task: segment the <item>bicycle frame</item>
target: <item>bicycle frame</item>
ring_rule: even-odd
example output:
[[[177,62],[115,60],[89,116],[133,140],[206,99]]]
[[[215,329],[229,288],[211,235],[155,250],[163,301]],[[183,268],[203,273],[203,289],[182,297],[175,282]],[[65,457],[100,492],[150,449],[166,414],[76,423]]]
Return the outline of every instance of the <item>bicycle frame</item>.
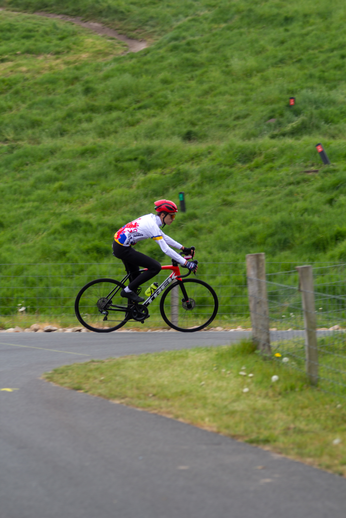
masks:
[[[157,283],[147,290],[148,295],[146,299],[139,298],[142,302],[138,304],[128,299],[125,293],[119,293],[133,281],[132,274],[136,280],[133,284],[138,286],[137,276],[144,272],[148,273],[148,269],[144,268],[138,269],[133,273],[128,270],[120,282],[114,279],[105,278],[92,280],[84,286],[77,295],[75,303],[75,310],[77,318],[87,329],[97,332],[110,332],[118,329],[131,320],[143,323],[149,316],[148,306],[160,295],[159,310],[164,321],[169,327],[178,331],[187,332],[199,331],[209,325],[217,314],[218,304],[217,296],[213,288],[203,281],[196,279],[185,279],[193,273],[190,269],[182,276],[179,263],[173,260],[171,265],[160,266],[168,275],[156,289]]]
[[[167,286],[172,282],[175,280],[180,280],[184,277],[186,277],[191,274],[190,270],[189,273],[185,275],[181,275],[180,270],[178,265],[168,265],[166,266],[162,266],[162,270],[172,270],[172,273],[163,281],[161,285],[156,288],[156,289],[143,303],[144,306],[149,306],[154,299],[164,291]]]
[[[169,284],[175,280],[179,280],[190,275],[192,271],[190,271],[185,275],[181,275],[179,266],[174,264],[172,265],[165,265],[160,268],[163,270],[171,270],[172,272],[155,290],[141,305],[148,307],[153,301],[158,296],[162,293]],[[131,274],[128,274],[120,281],[123,285],[129,278]],[[146,271],[146,269],[141,269],[140,272]]]

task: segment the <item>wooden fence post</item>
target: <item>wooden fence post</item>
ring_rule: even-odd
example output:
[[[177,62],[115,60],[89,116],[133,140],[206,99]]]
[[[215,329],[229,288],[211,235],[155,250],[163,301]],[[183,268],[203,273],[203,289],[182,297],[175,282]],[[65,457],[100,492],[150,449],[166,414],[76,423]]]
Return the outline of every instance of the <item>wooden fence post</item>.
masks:
[[[265,354],[271,354],[268,305],[266,284],[265,265],[265,253],[258,253],[256,254],[249,254],[246,256],[247,278],[248,292],[252,329],[252,338],[258,349]]]
[[[308,265],[304,266],[296,267],[299,274],[299,290],[302,294],[302,303],[304,315],[305,331],[305,342],[306,364],[306,371],[311,383],[316,385],[318,381],[318,355],[316,329],[316,318],[314,294],[313,275],[312,267]]]
[[[171,289],[171,321],[174,325],[178,326],[179,300],[178,286],[175,287]]]

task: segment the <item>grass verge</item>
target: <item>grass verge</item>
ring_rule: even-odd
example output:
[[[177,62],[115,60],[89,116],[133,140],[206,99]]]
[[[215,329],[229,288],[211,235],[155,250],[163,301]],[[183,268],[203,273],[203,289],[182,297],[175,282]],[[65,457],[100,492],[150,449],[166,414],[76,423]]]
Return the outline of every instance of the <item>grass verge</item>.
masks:
[[[346,477],[346,452],[345,399],[332,396],[310,387],[304,374],[295,371],[273,359],[264,360],[255,352],[251,343],[243,340],[239,345],[214,348],[200,348],[103,360],[93,360],[87,363],[60,367],[45,375],[46,380],[71,389],[77,390],[180,420],[242,441],[250,443]],[[278,381],[271,381],[274,375],[278,376]]]

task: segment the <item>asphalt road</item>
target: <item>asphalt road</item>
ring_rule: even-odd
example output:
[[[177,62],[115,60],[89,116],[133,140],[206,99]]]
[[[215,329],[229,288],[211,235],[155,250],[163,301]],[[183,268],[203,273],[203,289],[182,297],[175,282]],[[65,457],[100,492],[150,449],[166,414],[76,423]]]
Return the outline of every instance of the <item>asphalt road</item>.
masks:
[[[27,334],[0,334],[0,388],[15,389],[11,392],[0,390],[0,518],[225,518],[293,518],[346,518],[346,481],[342,478],[234,440],[179,422],[52,385],[40,379],[41,374],[59,365],[107,357],[197,346],[229,344],[245,333],[205,332],[188,335],[177,333],[141,333],[130,332],[99,335],[91,333]]]

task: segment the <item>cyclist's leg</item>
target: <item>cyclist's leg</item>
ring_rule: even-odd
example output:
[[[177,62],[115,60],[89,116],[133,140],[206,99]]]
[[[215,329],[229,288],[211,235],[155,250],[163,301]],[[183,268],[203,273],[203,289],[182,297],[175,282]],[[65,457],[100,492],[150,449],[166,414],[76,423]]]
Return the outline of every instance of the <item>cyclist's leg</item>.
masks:
[[[131,275],[129,277],[129,282],[131,283],[134,279],[140,275],[139,266],[130,264],[125,261],[123,261],[124,266],[127,273],[127,274]]]
[[[142,272],[138,275],[129,283],[128,288],[132,291],[136,291],[139,286],[144,283],[148,281],[158,274],[161,270],[161,264],[154,259],[146,255],[131,248],[127,255],[126,260],[127,264],[131,271],[134,271],[134,267],[139,266],[146,268],[146,271]]]
[[[129,280],[130,282],[136,278],[140,274],[138,265],[129,264],[126,260],[125,258],[126,254],[126,247],[123,246],[118,244],[117,242],[113,241],[113,245],[112,246],[113,250],[113,254],[116,258],[120,259],[123,263],[126,271],[126,273],[130,275]]]
[[[161,266],[159,262],[152,258],[142,253],[135,250],[131,247],[125,247],[116,243],[113,246],[113,255],[122,260],[128,273],[131,273],[131,279],[128,287],[130,290],[135,292],[139,286],[152,278],[160,272]],[[139,266],[146,268],[147,270],[139,274]]]

